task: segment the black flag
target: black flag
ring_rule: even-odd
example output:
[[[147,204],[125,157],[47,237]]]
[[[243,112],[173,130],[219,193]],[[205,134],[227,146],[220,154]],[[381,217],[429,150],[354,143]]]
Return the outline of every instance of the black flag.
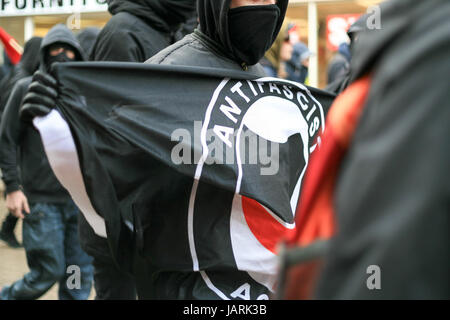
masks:
[[[40,131],[48,157],[57,177],[68,190],[98,235],[107,236],[114,255],[121,264],[126,264],[130,245],[136,244],[157,270],[197,271],[220,270],[244,270],[252,280],[272,290],[277,272],[277,244],[294,226],[294,215],[303,177],[311,153],[319,146],[326,113],[334,98],[331,94],[296,83],[273,78],[251,79],[228,70],[121,63],[66,63],[56,67],[55,74],[61,88],[57,109],[44,118],[33,120]],[[135,239],[127,238],[128,229],[135,230]]]

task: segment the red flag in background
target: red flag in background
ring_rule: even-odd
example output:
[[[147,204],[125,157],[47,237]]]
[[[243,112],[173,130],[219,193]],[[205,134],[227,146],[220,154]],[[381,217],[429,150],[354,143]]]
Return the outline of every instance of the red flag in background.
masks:
[[[0,27],[0,39],[2,42],[4,46],[6,52],[10,60],[14,65],[18,63],[20,61],[23,51],[23,49],[12,36],[7,33],[4,29]]]

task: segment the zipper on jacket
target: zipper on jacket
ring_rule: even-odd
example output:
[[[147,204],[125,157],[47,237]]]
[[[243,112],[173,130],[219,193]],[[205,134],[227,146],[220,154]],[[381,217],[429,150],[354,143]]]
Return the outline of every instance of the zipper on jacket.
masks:
[[[241,64],[241,68],[245,71],[249,70],[248,69],[248,67],[245,62],[242,62]]]

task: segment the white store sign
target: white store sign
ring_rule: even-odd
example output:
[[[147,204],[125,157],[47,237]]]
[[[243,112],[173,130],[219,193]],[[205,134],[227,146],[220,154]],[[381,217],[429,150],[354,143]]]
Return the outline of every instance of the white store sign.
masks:
[[[27,16],[38,15],[61,14],[68,14],[88,12],[102,12],[107,11],[107,4],[106,0],[0,0],[0,17],[13,16]]]

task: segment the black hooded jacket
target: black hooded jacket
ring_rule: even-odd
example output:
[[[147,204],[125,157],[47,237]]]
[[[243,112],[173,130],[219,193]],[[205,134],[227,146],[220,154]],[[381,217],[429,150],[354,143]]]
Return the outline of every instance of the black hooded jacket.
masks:
[[[450,2],[446,0],[425,1],[405,0],[392,0],[379,5],[383,28],[363,31],[356,44],[352,64],[351,82],[369,74],[371,81],[367,99],[347,153],[341,164],[334,193],[334,205],[337,222],[337,234],[332,240],[322,273],[316,295],[318,299],[412,299],[450,299],[450,240],[449,236],[450,218],[450,151],[449,143],[450,129],[450,93],[448,83],[450,71]]]
[[[20,61],[18,65],[16,65],[6,78],[3,79],[0,84],[0,119],[6,105],[9,96],[14,86],[19,80],[32,75],[36,71],[39,66],[39,49],[41,45],[42,39],[41,37],[33,37],[25,43],[24,50]]]
[[[86,55],[86,57],[89,57],[92,51],[95,44],[97,38],[101,30],[99,28],[95,27],[89,27],[82,29],[76,36],[78,41]]]
[[[6,192],[10,193],[22,188],[30,203],[44,202],[49,203],[63,203],[70,199],[68,192],[61,186],[50,167],[38,132],[31,123],[24,123],[19,118],[19,112],[23,98],[33,77],[29,76],[17,82],[7,102],[0,126],[0,166],[3,174],[2,178],[6,186]],[[84,60],[85,55],[72,32],[64,25],[57,25],[48,32],[42,42],[39,55],[41,71],[46,69],[45,57],[49,46],[55,43],[62,43],[70,45],[74,50],[78,60]],[[16,166],[20,165],[20,176]]]
[[[197,9],[200,26],[193,33],[149,59],[147,63],[181,65],[231,69],[239,71],[244,70],[258,77],[266,75],[262,67],[258,64],[251,66],[245,66],[234,54],[228,30],[228,14],[231,0],[198,0],[198,5]],[[274,41],[282,25],[288,4],[288,0],[280,0],[276,2],[280,10],[280,17],[274,35]]]
[[[100,33],[90,56],[90,60],[99,61],[110,61],[143,62],[164,48],[173,43],[173,36],[182,23],[195,14],[195,0],[145,0],[139,1],[117,0],[108,0],[108,10],[113,16],[104,27]]]

